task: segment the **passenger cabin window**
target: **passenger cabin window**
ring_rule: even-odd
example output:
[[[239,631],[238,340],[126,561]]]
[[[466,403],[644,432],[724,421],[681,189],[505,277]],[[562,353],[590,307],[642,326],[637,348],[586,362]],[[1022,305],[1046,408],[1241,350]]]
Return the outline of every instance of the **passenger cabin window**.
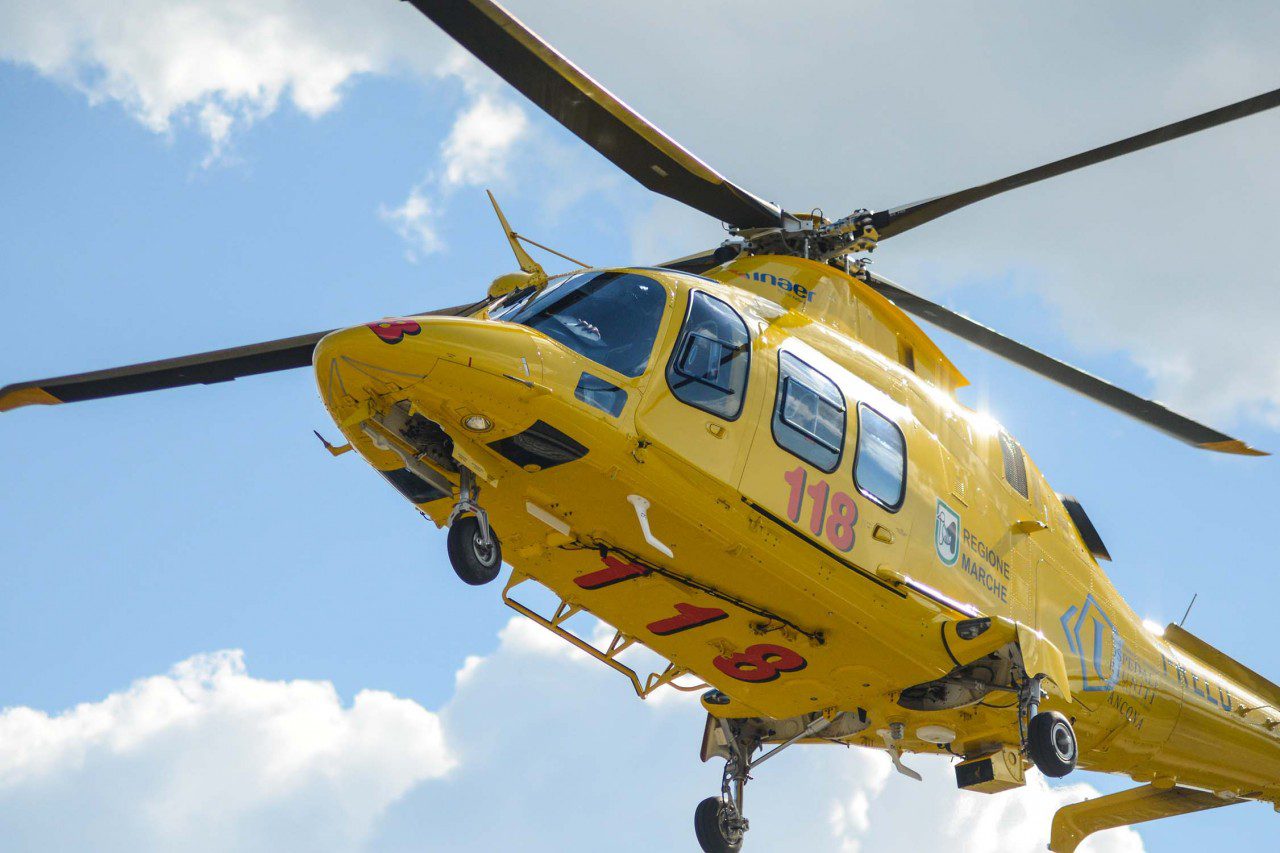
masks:
[[[688,312],[667,370],[667,382],[674,396],[682,402],[728,420],[735,420],[741,414],[748,378],[750,355],[750,337],[746,324],[732,307],[720,300],[700,291],[693,291],[690,296]]]
[[[527,294],[503,306],[494,316],[505,321],[522,324],[538,330],[575,352],[625,376],[637,377],[645,371],[666,303],[666,291],[656,280],[639,274],[604,271],[569,276],[553,281],[536,295]]]
[[[906,458],[905,438],[900,428],[881,413],[862,403],[859,407],[859,434],[854,466],[854,481],[862,494],[887,509],[895,511],[901,507],[905,496]]]
[[[844,440],[846,412],[842,393],[832,380],[791,353],[781,352],[779,356],[779,382],[772,424],[773,435],[779,445],[805,461],[826,472],[833,471],[838,465]]]
[[[1010,435],[1002,431],[999,438],[1002,453],[1005,478],[1009,485],[1023,497],[1028,499],[1029,493],[1025,461],[1022,451]]]

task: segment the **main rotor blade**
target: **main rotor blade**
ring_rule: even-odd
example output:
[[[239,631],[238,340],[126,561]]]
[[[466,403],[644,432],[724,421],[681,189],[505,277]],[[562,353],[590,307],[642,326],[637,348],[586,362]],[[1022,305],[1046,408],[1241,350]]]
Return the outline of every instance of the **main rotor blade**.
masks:
[[[877,212],[873,216],[873,223],[881,239],[895,236],[951,212],[999,194],[1223,124],[1280,106],[1280,88],[1254,97],[1032,169],[954,193]]]
[[[782,210],[732,183],[658,129],[536,35],[504,9],[490,0],[409,0],[458,43],[544,111],[648,189],[663,194],[739,228],[779,226]]]
[[[899,307],[975,345],[1191,445],[1214,451],[1253,456],[1270,455],[1249,446],[1244,442],[1173,411],[1157,402],[1143,398],[1005,336],[964,316],[904,289],[888,280],[870,273],[867,283]]]
[[[17,383],[0,388],[0,413],[28,405],[49,405],[82,401],[198,384],[213,384],[247,376],[311,366],[315,345],[333,329],[273,341],[85,373]],[[433,315],[454,316],[469,314],[483,302],[422,313],[413,316]]]

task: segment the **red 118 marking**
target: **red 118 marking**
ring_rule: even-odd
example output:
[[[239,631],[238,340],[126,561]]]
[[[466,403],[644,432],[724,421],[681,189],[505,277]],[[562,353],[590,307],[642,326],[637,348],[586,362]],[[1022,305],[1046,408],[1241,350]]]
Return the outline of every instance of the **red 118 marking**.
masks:
[[[715,657],[712,662],[719,671],[737,680],[753,683],[762,683],[777,679],[781,673],[801,670],[807,666],[807,661],[796,652],[783,646],[772,644],[755,644],[741,652]],[[657,636],[668,636],[727,618],[729,614],[718,608],[705,608],[681,602],[674,605],[677,615],[657,620],[648,624],[647,629]],[[623,561],[611,555],[604,555],[603,561],[607,567],[575,578],[575,584],[585,590],[595,590],[650,574],[651,570],[639,564]],[[821,530],[821,513],[815,512],[815,526]],[[822,483],[821,497],[825,512],[826,484]],[[797,469],[800,473],[799,488],[803,489],[804,481],[803,469]],[[797,508],[793,514],[793,521],[799,517],[798,501]],[[849,522],[850,544],[852,539],[852,522]]]
[[[659,636],[667,636],[726,618],[728,614],[724,611],[716,608],[703,608],[685,603],[675,603],[675,608],[679,615],[655,621],[647,625],[648,630]]]
[[[789,519],[794,523],[800,522],[804,497],[808,495],[812,503],[808,524],[809,530],[816,536],[825,536],[838,550],[847,552],[852,549],[855,539],[855,527],[858,515],[857,505],[851,496],[841,491],[831,492],[829,485],[825,480],[819,480],[806,489],[807,473],[805,467],[801,466],[783,474],[784,479],[790,488],[787,511]]]
[[[713,660],[713,665],[723,673],[738,680],[754,683],[762,683],[777,679],[782,672],[799,671],[807,666],[805,659],[791,649],[776,644],[758,644],[747,647],[743,652],[719,656]]]
[[[575,578],[575,584],[585,590],[596,590],[623,581],[646,575],[650,572],[644,567],[634,563],[625,563],[609,554],[602,558],[606,568]]]

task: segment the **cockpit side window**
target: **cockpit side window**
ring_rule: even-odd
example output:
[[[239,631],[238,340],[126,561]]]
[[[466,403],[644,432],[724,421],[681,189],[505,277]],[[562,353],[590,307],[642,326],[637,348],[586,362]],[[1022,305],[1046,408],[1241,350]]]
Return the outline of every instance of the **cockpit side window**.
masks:
[[[835,382],[790,352],[779,352],[779,382],[772,427],[774,437],[779,445],[805,461],[826,472],[834,471],[838,465],[844,441],[846,422],[846,410],[843,395]]]
[[[625,376],[638,377],[644,372],[651,354],[666,303],[666,291],[657,280],[642,275],[612,271],[603,271],[572,276],[554,281],[534,297],[515,302],[495,317],[537,329],[577,353]]]
[[[735,420],[741,413],[748,380],[750,356],[750,337],[746,324],[734,309],[724,302],[701,291],[694,291],[690,293],[689,309],[666,372],[667,382],[674,396],[682,402],[727,420]]]

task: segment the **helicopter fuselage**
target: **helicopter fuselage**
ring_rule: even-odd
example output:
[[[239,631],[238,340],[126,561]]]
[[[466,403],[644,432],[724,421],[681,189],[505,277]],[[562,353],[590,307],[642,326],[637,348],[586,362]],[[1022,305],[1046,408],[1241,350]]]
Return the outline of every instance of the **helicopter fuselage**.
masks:
[[[562,286],[582,307],[610,282],[643,280],[653,339],[609,348],[610,314],[538,312],[539,293],[507,294],[470,317],[399,317],[330,334],[315,348],[314,365],[324,403],[352,446],[437,525],[449,523],[464,471],[478,484],[478,498],[513,570],[503,599],[630,678],[641,696],[661,687],[716,690],[702,702],[713,717],[767,719],[780,739],[814,711],[841,716],[822,740],[883,748],[885,727],[901,724],[901,750],[973,756],[1020,743],[1012,684],[1019,676],[1046,675],[1045,707],[1067,714],[1079,735],[1080,766],[1154,783],[1189,785],[1228,795],[1280,800],[1280,715],[1240,669],[1217,670],[1176,642],[1145,629],[1102,571],[1078,524],[1022,449],[994,421],[955,402],[963,378],[932,341],[902,313],[856,278],[830,266],[792,257],[743,256],[701,276],[648,268],[582,272]],[[647,678],[636,672],[642,646],[664,659]],[[629,309],[627,335],[646,323]]]

